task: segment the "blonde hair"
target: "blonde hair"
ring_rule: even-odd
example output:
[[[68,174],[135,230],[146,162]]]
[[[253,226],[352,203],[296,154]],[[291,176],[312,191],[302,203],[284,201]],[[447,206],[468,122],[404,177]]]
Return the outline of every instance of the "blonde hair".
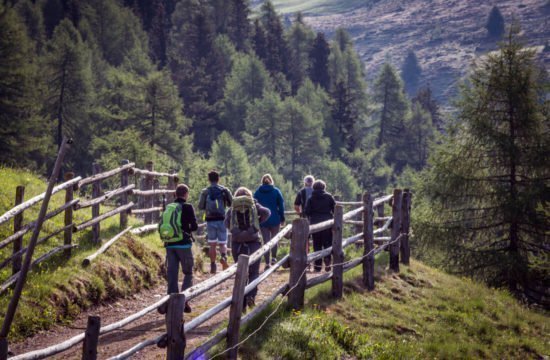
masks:
[[[272,176],[269,173],[262,176],[261,183],[265,185],[273,185],[274,183]]]
[[[240,187],[235,191],[234,196],[234,197],[241,196],[248,196],[252,198],[253,196],[252,191],[245,187]]]

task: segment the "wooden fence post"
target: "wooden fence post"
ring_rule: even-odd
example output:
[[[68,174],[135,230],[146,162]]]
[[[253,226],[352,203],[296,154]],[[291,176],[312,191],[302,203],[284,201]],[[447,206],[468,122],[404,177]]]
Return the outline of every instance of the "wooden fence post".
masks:
[[[180,293],[172,293],[168,301],[168,307],[166,315],[167,338],[168,342],[167,351],[167,360],[183,360],[186,345],[186,341],[184,331],[184,324],[183,313],[186,299],[184,294]]]
[[[304,304],[304,296],[307,280],[305,272],[307,267],[307,256],[306,247],[309,235],[309,222],[305,219],[302,218],[293,220],[292,225],[292,238],[290,246],[290,267],[289,288],[291,289],[288,295],[288,302],[290,307],[296,310],[298,310],[302,308]]]
[[[231,305],[229,315],[229,321],[227,331],[227,348],[229,349],[227,357],[229,359],[237,359],[238,349],[240,324],[244,301],[245,296],[244,291],[248,281],[249,256],[241,254],[239,255],[237,269],[235,278]]]
[[[100,222],[92,226],[92,242],[97,245],[100,241]],[[92,192],[92,198],[94,199],[101,196],[101,182],[100,180],[93,183]],[[92,205],[92,218],[97,218],[100,214],[100,204]],[[93,175],[101,173],[101,168],[99,164],[95,163],[93,165]]]
[[[152,190],[153,188],[153,177],[149,175],[145,175],[145,190]],[[152,208],[154,203],[154,198],[153,196],[148,197],[150,196],[144,198],[144,208]],[[146,213],[144,219],[145,224],[151,224],[153,220],[153,214],[151,213]],[[154,167],[154,165],[153,161],[148,161],[145,166],[147,171],[153,171]]]
[[[101,318],[98,316],[88,316],[87,328],[86,328],[84,341],[83,344],[82,360],[97,360],[97,349],[100,330],[101,322]]]
[[[152,200],[153,200],[152,206],[154,207],[158,207],[162,205],[162,201],[160,196],[156,195],[154,195]],[[151,219],[152,223],[155,223],[159,221],[160,213],[159,211],[154,211],[156,212],[151,213]],[[160,181],[158,177],[156,177],[152,179],[153,183],[153,189],[160,189]]]
[[[357,234],[363,232],[363,228],[362,225],[355,225],[355,233]],[[360,212],[357,216],[355,220],[360,221],[363,219],[363,212]],[[357,194],[356,196],[356,200],[357,202],[361,202],[362,200],[363,194]],[[358,244],[357,246],[359,246]]]
[[[73,224],[73,207],[69,207],[65,210],[64,217],[64,224],[66,228],[64,232],[64,245],[72,245],[73,226],[67,226]],[[74,191],[73,187],[66,188],[65,199],[65,203],[72,201],[74,196],[73,191]],[[68,181],[74,178],[74,172],[67,172],[64,176],[64,180]],[[71,257],[72,248],[69,247],[64,250],[64,257]]]
[[[120,217],[119,224],[120,229],[124,229],[127,227],[128,221],[128,212],[124,211],[120,213]],[[129,182],[128,178],[129,174],[129,170],[125,170],[121,172],[121,187],[123,188],[127,186]],[[128,196],[127,192],[124,192],[120,197],[121,202],[121,206],[127,204],[128,202]],[[125,165],[129,163],[129,160],[122,160],[120,165]]]
[[[24,202],[24,195],[25,187],[23,186],[16,186],[15,206],[16,206]],[[22,260],[22,255],[13,258],[12,267],[12,274],[15,274],[21,270]],[[23,219],[23,211],[14,217],[14,224],[13,228],[15,233],[21,230]],[[15,254],[22,249],[23,236],[21,236],[13,241],[13,254]]]
[[[395,272],[399,272],[399,261],[400,241],[396,239],[400,236],[401,226],[402,197],[403,197],[401,189],[394,189],[392,203],[392,215],[391,240],[390,251],[390,270]]]
[[[400,241],[401,261],[404,265],[409,265],[410,261],[410,252],[409,237],[410,219],[411,199],[412,195],[409,189],[404,189],[402,204],[402,217],[401,232],[403,235]]]
[[[369,291],[374,290],[374,266],[375,260],[373,252],[374,246],[374,237],[373,233],[374,229],[374,217],[373,200],[371,194],[366,192],[363,196],[363,240],[364,248],[363,255],[368,255],[363,258],[362,264],[363,266],[363,283]]]
[[[384,213],[385,203],[382,203],[377,206],[377,216],[380,217],[384,217]],[[384,196],[384,193],[380,193],[380,196]]]
[[[333,265],[332,269],[333,273],[332,280],[332,296],[337,299],[343,298],[343,270],[344,254],[342,246],[343,217],[343,207],[340,205],[336,205],[334,213],[334,223],[332,229],[332,249]]]

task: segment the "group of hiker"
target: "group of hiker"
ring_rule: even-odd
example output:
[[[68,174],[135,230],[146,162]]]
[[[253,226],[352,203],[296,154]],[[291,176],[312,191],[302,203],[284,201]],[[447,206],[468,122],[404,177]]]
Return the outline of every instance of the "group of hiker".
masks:
[[[247,187],[239,187],[232,195],[230,190],[219,184],[220,178],[219,173],[213,170],[208,173],[209,186],[201,191],[197,208],[204,211],[206,224],[206,239],[209,246],[208,253],[210,260],[210,274],[217,273],[217,249],[220,254],[220,263],[223,270],[228,269],[227,248],[228,233],[231,233],[231,254],[235,263],[241,254],[250,255],[259,250],[262,245],[270,241],[285,224],[285,205],[282,193],[275,185],[272,177],[269,173],[262,176],[260,185],[253,194]],[[198,226],[194,208],[187,202],[189,195],[189,187],[183,183],[176,187],[174,202],[166,206],[159,224],[159,232],[166,251],[168,294],[179,292],[178,285],[179,266],[181,265],[184,276],[181,291],[191,287],[193,276],[192,232],[197,230]],[[295,211],[302,217],[309,219],[310,224],[316,224],[333,218],[335,203],[333,196],[325,191],[326,185],[322,180],[315,180],[313,176],[307,175],[304,179],[304,186],[297,194],[294,204]],[[328,229],[312,234],[314,252],[332,246],[332,230]],[[277,263],[277,244],[264,255],[265,265],[264,271]],[[259,276],[261,261],[257,261],[249,265],[248,281],[251,282]],[[324,261],[326,272],[331,270],[331,255],[321,259],[315,260],[314,271],[320,272]],[[255,305],[256,287],[244,298],[243,311]],[[186,302],[184,312],[191,312],[191,306]],[[163,313],[165,309],[159,308],[159,312]]]

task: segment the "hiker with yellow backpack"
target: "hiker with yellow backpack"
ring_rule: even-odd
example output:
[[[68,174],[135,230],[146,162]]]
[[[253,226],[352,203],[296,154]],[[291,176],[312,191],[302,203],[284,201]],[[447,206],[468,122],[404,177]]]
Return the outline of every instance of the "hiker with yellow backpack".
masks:
[[[162,215],[158,228],[161,239],[164,243],[166,251],[167,280],[168,284],[167,291],[168,294],[179,292],[178,286],[179,266],[181,265],[184,276],[181,291],[182,291],[192,286],[193,276],[193,261],[192,244],[193,240],[191,232],[198,230],[197,222],[193,206],[186,202],[189,195],[189,187],[183,183],[177,186],[175,193],[176,199],[174,202],[167,205]],[[166,312],[166,308],[167,302],[162,306],[157,310],[162,314]],[[191,312],[191,306],[186,301],[184,311],[187,313]]]
[[[232,244],[231,248],[234,261],[237,262],[240,254],[249,255],[259,250],[261,246],[260,237],[260,223],[264,222],[270,217],[271,213],[269,209],[262,206],[254,199],[251,191],[245,187],[241,187],[235,192],[231,208],[227,211],[225,219],[225,225],[232,235]],[[261,260],[249,265],[248,281],[251,282],[258,278]],[[257,293],[257,288],[255,288],[245,297],[243,305],[243,313],[247,306],[252,308],[255,304],[255,297]]]

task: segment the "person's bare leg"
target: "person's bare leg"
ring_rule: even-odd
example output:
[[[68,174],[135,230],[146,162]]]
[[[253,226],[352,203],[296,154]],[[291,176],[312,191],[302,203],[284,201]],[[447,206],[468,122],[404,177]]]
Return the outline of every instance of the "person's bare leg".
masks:
[[[229,266],[227,260],[227,248],[226,243],[217,244],[219,245],[219,247],[221,255],[221,259],[222,269],[224,270],[228,268]]]
[[[216,266],[215,264],[217,255],[216,252],[216,243],[210,243],[209,255],[211,263],[211,273],[214,274],[216,273]]]

